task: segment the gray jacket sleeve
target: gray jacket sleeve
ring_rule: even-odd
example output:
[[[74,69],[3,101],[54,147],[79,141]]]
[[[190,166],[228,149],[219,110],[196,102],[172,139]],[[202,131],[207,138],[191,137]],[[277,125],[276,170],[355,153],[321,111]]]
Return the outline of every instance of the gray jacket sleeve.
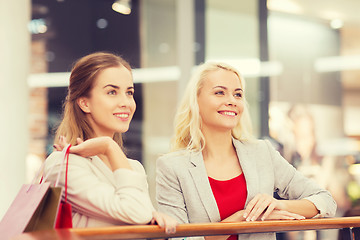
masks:
[[[270,142],[265,141],[268,147],[273,162],[275,183],[275,190],[280,197],[287,199],[306,199],[312,202],[320,212],[316,217],[330,217],[334,216],[336,211],[337,205],[330,193],[326,190],[322,188],[314,181],[306,177],[300,172],[298,171],[290,164],[272,147]]]
[[[185,204],[184,198],[181,187],[174,171],[171,159],[165,157],[161,157],[157,160],[156,167],[157,171],[156,178],[156,198],[158,205],[158,210],[172,216],[180,223],[189,223],[189,221]]]

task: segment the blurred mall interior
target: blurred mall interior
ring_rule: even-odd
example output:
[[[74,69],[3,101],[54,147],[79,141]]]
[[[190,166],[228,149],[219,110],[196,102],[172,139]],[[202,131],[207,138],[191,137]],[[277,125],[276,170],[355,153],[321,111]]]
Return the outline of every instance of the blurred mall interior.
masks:
[[[148,174],[150,192],[154,201],[155,163],[158,156],[169,151],[169,142],[172,134],[175,109],[193,68],[203,62],[213,60],[225,61],[237,67],[246,79],[248,99],[256,137],[270,139],[285,158],[306,175],[314,179],[332,193],[338,205],[337,216],[359,215],[360,208],[360,1],[356,0],[143,0],[26,0],[0,1],[0,113],[0,192],[5,193],[0,200],[0,218],[4,214],[22,184],[30,181],[41,163],[52,150],[54,130],[61,119],[62,104],[66,94],[70,68],[75,60],[89,53],[97,51],[110,51],[121,55],[130,62],[134,69],[135,95],[137,110],[128,132],[124,136],[125,146],[129,156],[142,162]],[[337,239],[336,235],[323,231],[286,234],[283,239]],[[124,4],[128,6],[127,12],[122,12],[119,6]]]

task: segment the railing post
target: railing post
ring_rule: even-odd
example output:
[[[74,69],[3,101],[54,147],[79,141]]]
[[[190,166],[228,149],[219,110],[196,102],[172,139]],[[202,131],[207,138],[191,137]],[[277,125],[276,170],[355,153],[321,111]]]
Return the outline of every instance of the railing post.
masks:
[[[360,228],[353,228],[352,230],[354,234],[354,239],[356,240],[360,240]]]
[[[352,229],[350,228],[342,228],[342,230],[341,228],[339,232],[341,235],[341,239],[344,240],[354,240],[353,233]]]

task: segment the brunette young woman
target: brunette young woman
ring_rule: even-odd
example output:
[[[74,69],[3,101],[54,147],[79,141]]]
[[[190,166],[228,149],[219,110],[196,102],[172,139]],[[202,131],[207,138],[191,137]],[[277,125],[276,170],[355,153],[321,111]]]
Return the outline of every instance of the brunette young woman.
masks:
[[[72,218],[74,227],[96,227],[129,224],[147,224],[156,222],[170,233],[175,231],[177,223],[174,219],[155,210],[149,197],[147,179],[144,169],[140,162],[127,158],[123,150],[121,134],[127,131],[136,108],[134,97],[134,88],[132,72],[129,64],[121,57],[110,53],[98,52],[86,56],[78,60],[71,71],[68,93],[64,105],[63,118],[56,134],[54,147],[58,150],[62,150],[68,143],[72,144],[68,164],[68,201],[72,206]],[[46,159],[45,174],[50,171],[49,181],[54,182],[61,167],[63,152],[55,151]],[[65,183],[64,170],[59,185],[63,187]],[[53,171],[51,166],[55,166]]]
[[[254,221],[272,219],[289,219],[300,220],[306,218],[334,216],[336,209],[336,204],[329,192],[321,188],[313,181],[304,177],[277,152],[268,141],[256,140],[251,133],[251,124],[245,94],[246,93],[244,80],[235,68],[224,63],[210,63],[200,65],[189,82],[175,119],[175,133],[172,144],[172,152],[159,158],[157,162],[157,199],[159,210],[173,217],[181,223],[225,222]],[[204,237],[208,239],[275,239],[275,233],[261,233],[259,234],[246,234],[227,236]],[[282,198],[289,200],[278,200],[272,197],[275,191]]]

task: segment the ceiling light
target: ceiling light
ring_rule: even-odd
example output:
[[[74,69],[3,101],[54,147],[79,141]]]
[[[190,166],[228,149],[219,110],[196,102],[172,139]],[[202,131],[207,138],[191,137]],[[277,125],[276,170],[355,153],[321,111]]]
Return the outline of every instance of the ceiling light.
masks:
[[[334,29],[338,29],[342,28],[344,24],[342,20],[340,19],[333,19],[332,21],[331,19],[330,26]]]
[[[297,14],[301,14],[303,11],[302,7],[299,4],[292,0],[268,0],[267,3],[267,8],[271,11],[275,11],[289,13]]]
[[[129,15],[131,12],[131,0],[117,0],[113,3],[112,8],[113,10],[120,13],[125,15]]]
[[[48,28],[45,19],[41,19],[43,18],[39,19],[33,19],[29,22],[28,27],[29,31],[33,34],[39,34],[47,32]]]

